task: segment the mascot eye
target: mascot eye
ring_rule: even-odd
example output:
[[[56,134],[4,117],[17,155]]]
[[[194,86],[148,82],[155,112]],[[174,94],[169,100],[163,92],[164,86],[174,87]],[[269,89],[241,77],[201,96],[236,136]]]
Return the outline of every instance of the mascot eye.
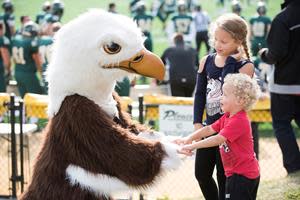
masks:
[[[106,53],[111,54],[115,54],[119,52],[120,52],[121,48],[122,47],[118,44],[113,42],[112,43],[104,45],[103,48]]]

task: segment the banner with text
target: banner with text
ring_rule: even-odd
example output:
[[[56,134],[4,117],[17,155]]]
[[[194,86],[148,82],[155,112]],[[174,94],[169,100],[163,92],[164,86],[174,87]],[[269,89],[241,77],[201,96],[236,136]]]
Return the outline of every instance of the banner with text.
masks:
[[[185,136],[193,132],[193,106],[191,105],[160,105],[159,108],[159,131],[171,136]]]

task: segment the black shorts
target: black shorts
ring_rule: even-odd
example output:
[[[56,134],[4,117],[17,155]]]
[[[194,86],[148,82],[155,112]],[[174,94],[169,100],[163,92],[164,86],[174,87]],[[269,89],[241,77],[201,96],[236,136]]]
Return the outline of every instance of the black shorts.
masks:
[[[244,176],[236,174],[234,174],[231,176],[226,178],[225,195],[225,199],[228,200],[255,200],[256,198],[258,188],[260,179],[260,177],[259,177],[255,179],[250,179]]]

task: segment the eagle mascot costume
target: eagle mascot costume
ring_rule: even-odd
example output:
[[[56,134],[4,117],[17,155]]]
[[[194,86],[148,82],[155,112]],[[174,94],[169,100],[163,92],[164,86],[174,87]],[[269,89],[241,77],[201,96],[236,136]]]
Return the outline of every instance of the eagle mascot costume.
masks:
[[[177,168],[180,164],[180,158],[177,152],[177,146],[171,143],[147,139],[143,136],[154,134],[151,130],[130,120],[127,114],[121,111],[118,99],[113,93],[116,82],[131,73],[139,74],[159,79],[163,78],[165,70],[162,62],[158,57],[145,49],[143,45],[144,39],[141,32],[133,21],[128,17],[95,9],[83,14],[65,25],[56,33],[54,43],[51,62],[47,73],[49,85],[49,103],[48,112],[50,120],[45,130],[45,140],[35,164],[31,182],[21,197],[21,200],[98,200],[111,199],[111,194],[118,191],[150,187],[164,171]]]

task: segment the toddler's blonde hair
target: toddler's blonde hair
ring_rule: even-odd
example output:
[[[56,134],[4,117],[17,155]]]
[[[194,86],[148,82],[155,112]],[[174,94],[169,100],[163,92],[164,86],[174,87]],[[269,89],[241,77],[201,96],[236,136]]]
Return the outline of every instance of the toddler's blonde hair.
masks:
[[[256,102],[260,95],[260,90],[259,85],[258,85],[256,80],[252,78],[248,75],[240,73],[236,73],[238,74],[229,74],[225,77],[224,81],[224,85],[225,84],[232,86],[235,97],[239,100],[242,100],[243,104],[243,108],[247,111],[249,111],[253,106]]]
[[[229,33],[236,41],[240,41],[247,58],[250,59],[251,57],[250,49],[249,36],[249,28],[247,22],[241,17],[235,14],[231,13],[227,14],[224,14],[217,18],[215,22],[211,25],[209,33],[210,33],[210,43],[213,47],[214,41],[214,37],[215,29],[220,28]]]

